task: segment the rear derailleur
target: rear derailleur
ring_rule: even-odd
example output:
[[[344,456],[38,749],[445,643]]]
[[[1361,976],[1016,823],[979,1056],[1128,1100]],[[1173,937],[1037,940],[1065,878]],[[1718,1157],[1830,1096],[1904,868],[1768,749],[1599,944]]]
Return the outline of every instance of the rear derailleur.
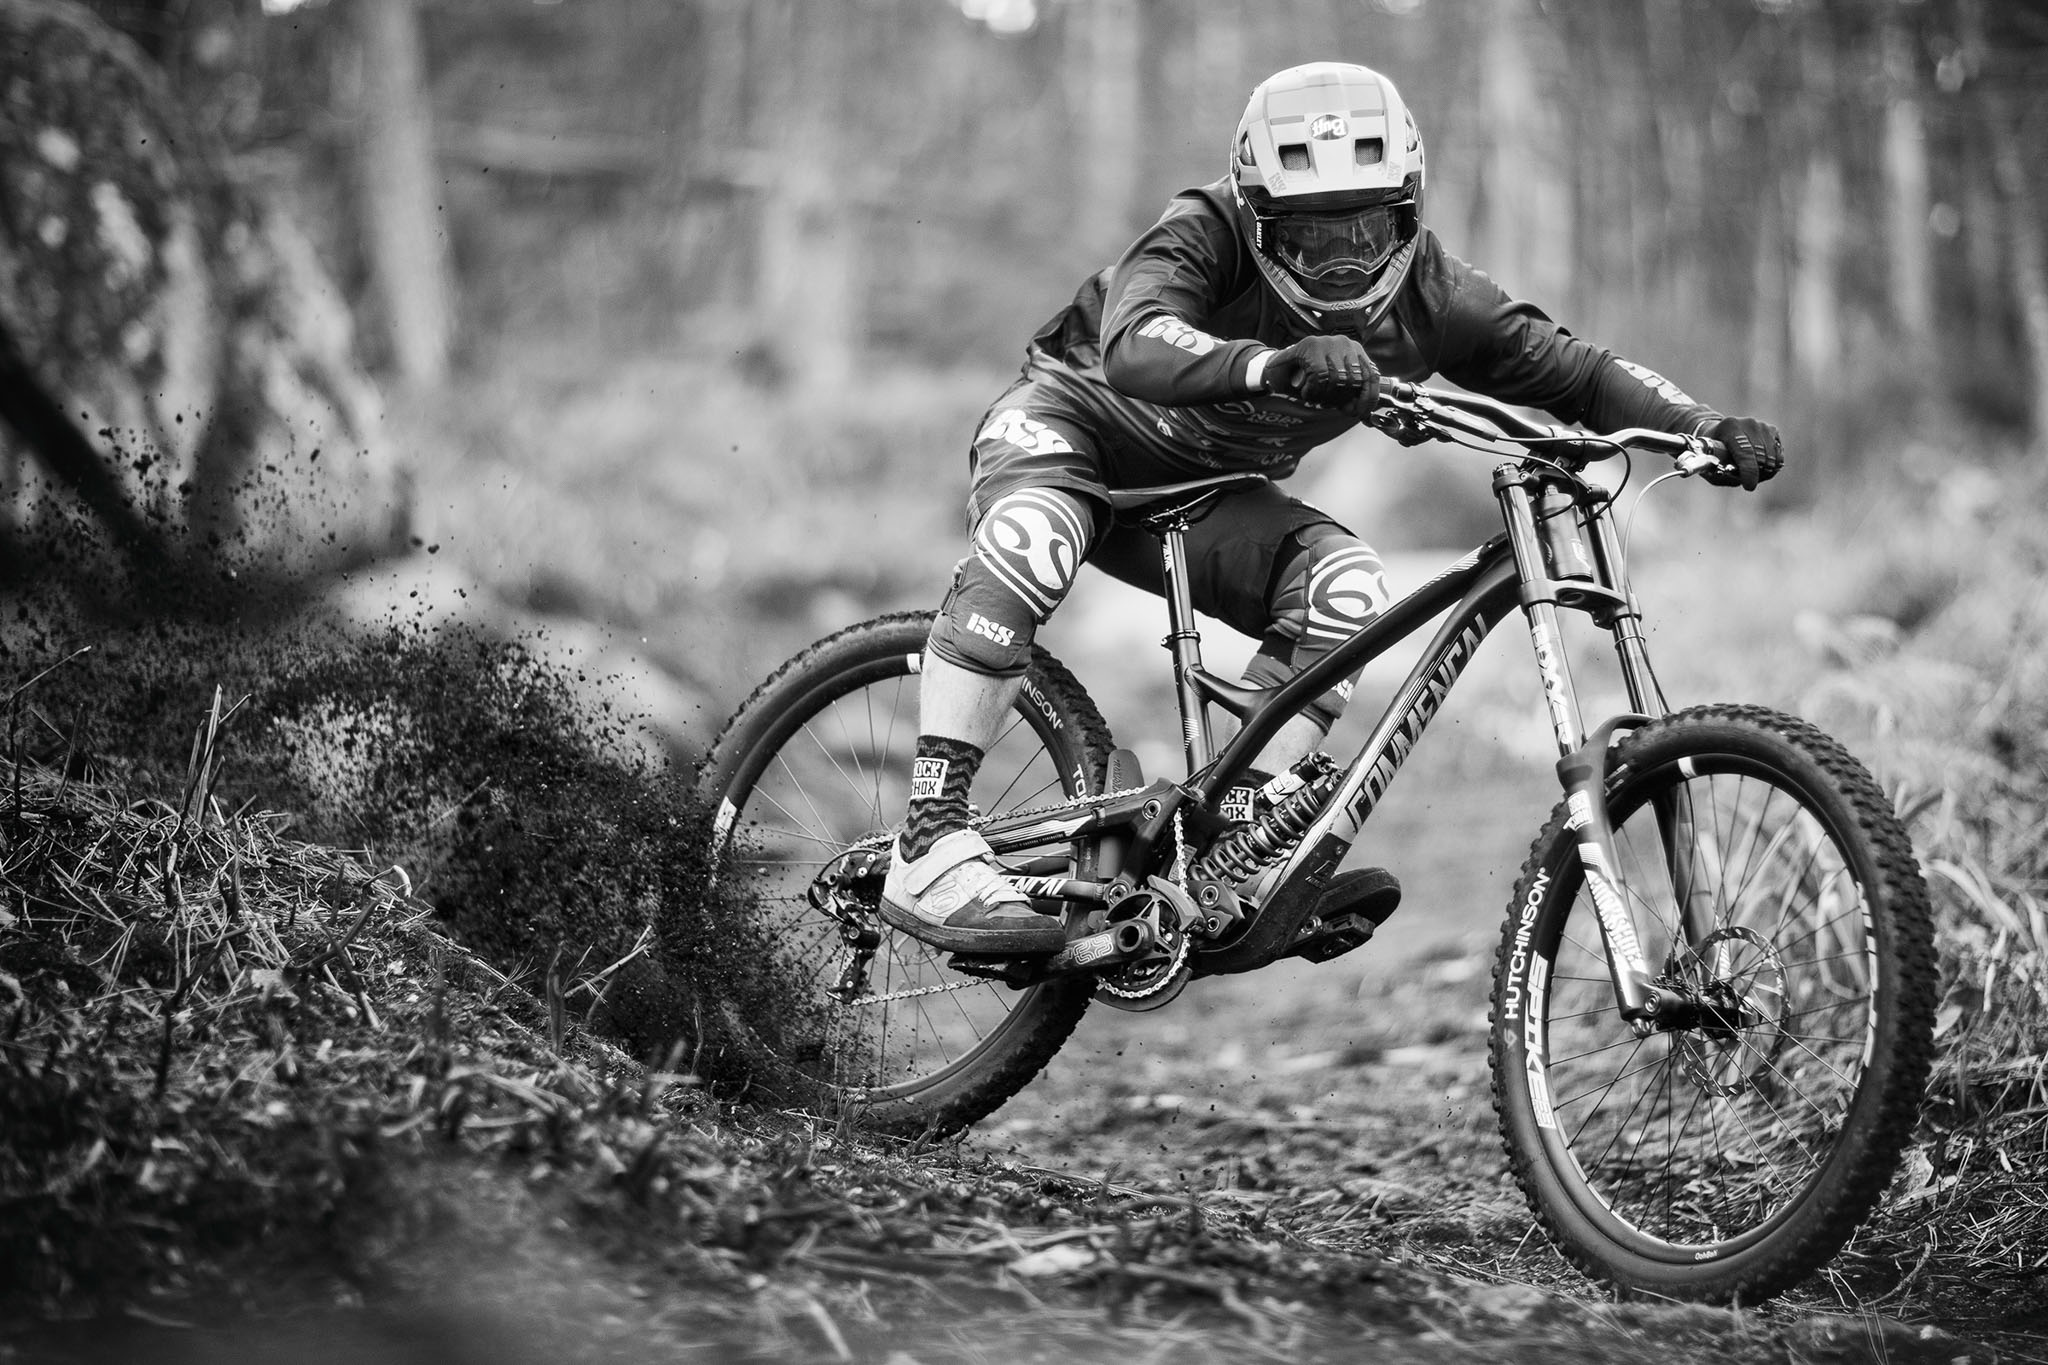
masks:
[[[870,993],[869,971],[881,937],[875,914],[890,856],[886,846],[880,848],[856,847],[834,859],[815,878],[806,892],[810,905],[835,923],[848,953],[835,982],[825,988],[828,994],[848,1004]]]

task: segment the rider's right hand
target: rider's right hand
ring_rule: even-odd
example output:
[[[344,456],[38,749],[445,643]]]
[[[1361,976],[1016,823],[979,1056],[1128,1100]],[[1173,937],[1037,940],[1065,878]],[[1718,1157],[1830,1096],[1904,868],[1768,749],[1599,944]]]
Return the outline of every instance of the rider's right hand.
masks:
[[[1316,406],[1370,408],[1376,399],[1378,372],[1363,346],[1353,337],[1317,335],[1305,338],[1268,356],[1262,380],[1267,391],[1285,394]]]
[[[1746,491],[1754,491],[1758,484],[1775,476],[1783,465],[1782,441],[1777,427],[1758,419],[1743,417],[1723,417],[1703,426],[1699,433],[1719,442],[1726,453],[1727,465],[1722,468],[1706,471],[1701,476],[1706,482],[1723,486],[1740,486]]]

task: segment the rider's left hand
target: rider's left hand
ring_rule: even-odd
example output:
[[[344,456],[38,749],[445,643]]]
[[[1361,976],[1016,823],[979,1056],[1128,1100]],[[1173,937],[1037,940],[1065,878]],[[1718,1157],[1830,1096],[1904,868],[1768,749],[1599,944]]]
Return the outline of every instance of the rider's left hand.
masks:
[[[1780,435],[1776,427],[1759,419],[1744,417],[1722,417],[1698,433],[1721,443],[1730,464],[1704,472],[1701,476],[1708,482],[1722,486],[1740,486],[1746,491],[1754,491],[1758,484],[1775,476],[1782,468],[1784,460]]]

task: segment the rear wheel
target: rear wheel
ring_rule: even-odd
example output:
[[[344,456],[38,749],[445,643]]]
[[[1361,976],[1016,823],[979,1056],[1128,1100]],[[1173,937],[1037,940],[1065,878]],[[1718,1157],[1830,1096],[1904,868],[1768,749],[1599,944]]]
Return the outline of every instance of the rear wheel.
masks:
[[[1649,968],[1661,986],[1691,1001],[1680,1027],[1639,1031],[1618,1016],[1599,924],[1566,807],[1559,806],[1525,863],[1497,956],[1491,1044],[1495,1095],[1511,1165],[1539,1220],[1561,1252],[1588,1274],[1621,1287],[1692,1299],[1756,1302],[1796,1284],[1833,1256],[1877,1200],[1915,1123],[1930,1058],[1934,974],[1927,894],[1905,834],[1875,782],[1837,743],[1804,722],[1758,708],[1710,707],[1686,711],[1636,730],[1612,754],[1608,792],[1621,891]]]
[[[857,990],[848,986],[849,947],[842,919],[813,903],[809,891],[826,866],[856,844],[884,850],[906,807],[917,733],[919,669],[931,614],[907,613],[876,618],[829,637],[793,658],[750,695],[715,742],[699,778],[699,793],[718,808],[717,838],[751,923],[764,972],[740,998],[725,1002],[726,1023],[759,1088],[776,1099],[896,1132],[946,1132],[965,1127],[1002,1104],[1036,1074],[1070,1034],[1089,1002],[1094,981],[1084,977],[1017,989],[951,970],[947,953],[896,932],[871,913],[880,879],[865,878],[852,919],[880,936]],[[1078,682],[1046,651],[1035,648],[1022,696],[981,766],[971,797],[982,816],[1051,804],[1098,789],[1110,741],[1106,725]]]

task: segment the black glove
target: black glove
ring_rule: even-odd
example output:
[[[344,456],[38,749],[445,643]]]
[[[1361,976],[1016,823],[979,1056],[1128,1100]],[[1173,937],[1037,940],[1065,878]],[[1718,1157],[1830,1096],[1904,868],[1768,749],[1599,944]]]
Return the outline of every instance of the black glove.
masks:
[[[1361,344],[1349,336],[1311,336],[1269,355],[1262,380],[1269,392],[1286,394],[1316,406],[1370,409],[1377,401],[1378,372]]]
[[[1780,435],[1775,426],[1758,419],[1743,417],[1723,417],[1704,427],[1697,433],[1722,443],[1728,464],[1702,473],[1701,477],[1711,484],[1722,486],[1740,486],[1746,491],[1754,491],[1758,484],[1775,476],[1782,467],[1784,460]]]

